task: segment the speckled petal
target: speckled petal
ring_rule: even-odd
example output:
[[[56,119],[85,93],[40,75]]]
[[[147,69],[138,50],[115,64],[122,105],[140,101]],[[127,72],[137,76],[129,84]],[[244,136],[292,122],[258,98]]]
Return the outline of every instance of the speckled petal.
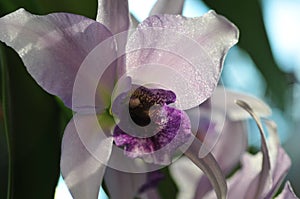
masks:
[[[160,85],[173,91],[177,97],[176,106],[184,110],[194,107],[210,97],[218,82],[225,56],[230,47],[236,43],[239,35],[238,30],[233,24],[223,17],[217,14],[213,11],[210,12],[201,17],[195,18],[187,18],[177,15],[155,15],[148,18],[139,25],[136,31],[130,37],[127,46],[127,71],[128,75],[133,77],[133,83],[141,85],[145,83],[153,83]]]
[[[93,20],[78,15],[63,13],[58,13],[41,16],[33,15],[23,9],[18,10],[5,16],[0,19],[0,40],[13,48],[19,55],[22,59],[28,71],[38,84],[48,92],[55,95],[59,96],[68,107],[72,109],[72,94],[75,78],[81,64],[89,52],[98,44],[102,41],[111,36],[110,31],[103,25]],[[111,53],[115,53],[115,48],[110,48],[105,50]],[[115,80],[108,79],[108,84]],[[88,85],[88,79],[85,83]]]
[[[133,158],[143,158],[147,162],[159,164],[169,164],[171,161],[173,153],[181,146],[187,142],[188,142],[191,137],[190,124],[189,118],[184,112],[168,106],[163,106],[159,111],[166,115],[167,121],[163,126],[161,130],[157,132],[154,136],[142,138],[136,137],[126,133],[119,128],[119,126],[116,126],[114,132],[114,140],[117,146],[123,146],[125,151],[126,155]],[[158,125],[160,129],[162,126]],[[147,136],[147,130],[146,133]]]
[[[165,14],[181,14],[182,12],[183,7],[184,3],[184,0],[158,0],[152,9],[150,13],[150,15]]]

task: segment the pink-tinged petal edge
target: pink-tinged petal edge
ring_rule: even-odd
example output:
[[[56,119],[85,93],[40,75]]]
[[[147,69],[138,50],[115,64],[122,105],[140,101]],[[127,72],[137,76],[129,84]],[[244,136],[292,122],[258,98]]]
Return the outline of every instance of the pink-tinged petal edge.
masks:
[[[150,12],[150,17],[151,15],[164,14],[181,14],[182,12],[183,7],[184,3],[185,0],[158,0],[155,4]]]
[[[285,186],[283,190],[275,199],[299,199],[294,192],[291,186],[290,182],[286,182]]]
[[[28,71],[38,84],[48,92],[55,95],[59,96],[68,107],[72,108],[72,96],[73,86],[78,69],[86,56],[96,45],[111,36],[110,31],[103,25],[93,20],[78,15],[63,13],[56,13],[43,16],[33,15],[23,9],[20,9],[5,16],[0,19],[1,32],[0,36],[0,40],[4,42],[18,53],[25,65]],[[108,80],[110,81],[104,83],[111,89],[112,80]],[[115,48],[105,50],[115,53]],[[85,83],[88,85],[88,81]]]
[[[126,50],[127,72],[129,76],[132,76],[136,84],[152,83],[160,85],[173,91],[177,97],[176,105],[183,110],[194,107],[210,97],[218,82],[226,54],[230,47],[237,43],[239,33],[237,28],[225,18],[216,14],[213,10],[201,17],[193,18],[187,18],[177,15],[157,15],[151,16],[141,23],[133,34],[129,38]]]
[[[76,114],[66,127],[62,142],[61,167],[62,175],[74,199],[80,199],[84,198],[93,199],[97,199],[100,187],[105,170],[105,164],[109,159],[112,147],[113,142],[112,138],[108,138],[100,140],[95,138],[97,134],[103,134],[103,132],[98,132],[98,128],[93,125],[91,118],[94,116],[86,115],[80,115]],[[83,131],[88,132],[84,139],[86,141],[90,139],[94,142],[98,142],[97,151],[101,151],[101,161],[91,154],[83,143],[80,135],[79,131]]]

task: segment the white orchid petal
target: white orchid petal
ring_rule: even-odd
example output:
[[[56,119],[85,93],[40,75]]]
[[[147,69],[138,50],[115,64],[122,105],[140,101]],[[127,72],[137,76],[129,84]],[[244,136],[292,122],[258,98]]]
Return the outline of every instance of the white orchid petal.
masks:
[[[248,103],[253,109],[258,116],[263,117],[269,116],[271,114],[271,110],[270,107],[261,100],[256,97],[244,93],[238,92],[233,91],[229,89],[225,89],[224,87],[218,86],[215,90],[211,98],[211,102],[212,102],[211,106],[215,109],[219,109],[221,111],[226,111],[226,115],[232,120],[243,120],[249,118],[249,114],[236,105],[235,101],[238,100],[242,100]],[[225,101],[225,105],[224,107],[224,103]]]
[[[82,116],[80,115],[75,115],[76,119],[71,120],[65,130],[62,143],[61,165],[61,169],[62,175],[74,199],[83,199],[81,198],[97,199],[98,197],[99,190],[105,170],[106,164],[109,159],[112,147],[112,138],[101,139],[95,140],[98,144],[98,149],[101,153],[102,158],[101,161],[97,158],[89,151],[87,147],[83,142],[78,131],[84,131],[88,132],[85,137],[86,141],[90,139],[95,139],[94,134],[100,134],[104,132],[99,132],[97,127],[90,122],[90,118],[93,116],[87,115]]]
[[[111,168],[107,168],[105,176],[105,183],[108,189],[110,196],[111,199],[121,199],[119,198],[134,199],[138,194],[138,192],[141,187],[146,181],[147,173],[128,173],[116,170]]]
[[[72,109],[72,98],[74,82],[78,71],[82,62],[93,48],[104,40],[112,36],[109,30],[101,24],[95,21],[85,17],[77,15],[65,13],[57,13],[41,16],[31,14],[23,9],[20,9],[1,18],[0,19],[0,25],[1,29],[0,40],[10,46],[18,53],[25,65],[28,71],[38,84],[49,93],[59,96],[68,107]],[[104,96],[101,96],[96,104],[98,109],[103,109],[107,104],[104,103]],[[111,84],[114,82],[114,78],[107,78],[103,87],[108,87],[108,90],[111,89]],[[115,47],[105,49],[105,53],[115,54]],[[88,88],[91,79],[87,79],[80,83]],[[102,56],[100,53],[98,56]]]
[[[233,24],[223,17],[216,14],[213,10],[201,17],[193,18],[187,18],[177,15],[159,15],[151,16],[141,23],[136,30],[130,37],[126,47],[127,55],[126,60],[127,74],[132,77],[133,83],[143,85],[149,83],[155,84],[171,90],[175,93],[177,97],[176,106],[184,110],[195,107],[211,96],[218,82],[225,56],[230,47],[236,43],[239,35],[238,30]]]
[[[101,23],[105,25],[113,34],[115,34],[128,30],[130,21],[129,17],[128,2],[127,0],[98,0],[98,8],[96,20]]]
[[[150,13],[150,17],[151,15],[164,14],[181,14],[183,9],[184,1],[186,0],[157,0],[157,1],[152,9]]]

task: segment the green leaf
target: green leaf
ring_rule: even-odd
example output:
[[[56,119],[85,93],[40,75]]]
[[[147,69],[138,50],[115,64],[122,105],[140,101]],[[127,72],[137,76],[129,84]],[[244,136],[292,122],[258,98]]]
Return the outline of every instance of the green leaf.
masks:
[[[3,164],[0,164],[0,171],[5,171],[0,173],[0,178],[2,179],[1,183],[0,194],[0,198],[10,198],[12,193],[12,159],[10,141],[9,126],[9,122],[8,120],[9,116],[9,112],[7,108],[9,105],[10,97],[8,81],[8,76],[5,56],[4,53],[4,49],[2,45],[0,45],[0,56],[1,78],[1,104],[0,131],[0,153],[1,151],[0,162]]]
[[[50,0],[52,1],[44,0],[25,0],[27,1],[21,0],[1,0],[0,3],[0,15],[2,16],[9,13],[14,11],[21,7],[24,8],[30,12],[34,14],[46,14],[56,12],[65,12],[77,14],[85,16],[94,19],[96,18],[97,2],[98,1],[92,0],[79,1],[63,0]]]
[[[177,198],[178,188],[171,176],[169,171],[168,167],[165,167],[162,169],[161,170],[165,177],[159,184],[158,186],[158,190],[161,196],[161,198]]]
[[[11,152],[12,168],[12,175],[11,198],[53,198],[54,192],[59,175],[60,143],[59,116],[59,110],[53,97],[44,92],[34,81],[29,75],[26,70],[17,54],[10,49],[6,47],[7,71],[10,97],[9,102],[5,108],[7,112],[9,135],[9,144]]]

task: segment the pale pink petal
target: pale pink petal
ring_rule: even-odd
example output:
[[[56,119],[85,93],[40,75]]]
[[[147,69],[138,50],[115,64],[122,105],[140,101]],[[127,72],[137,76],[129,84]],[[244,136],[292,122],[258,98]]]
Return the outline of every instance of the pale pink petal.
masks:
[[[95,124],[93,121],[94,116],[88,115],[75,115],[73,119],[69,123],[65,130],[62,142],[61,167],[62,175],[74,199],[81,199],[85,198],[92,199],[97,199],[100,187],[105,170],[106,164],[109,159],[112,147],[113,138],[108,138],[96,139],[102,137],[97,134],[103,134]],[[89,150],[81,138],[80,130],[87,132],[84,138],[86,143],[89,138],[93,142],[97,142],[97,148],[93,151]],[[92,153],[101,151],[101,154],[92,154]],[[103,157],[100,159],[97,157],[99,156]]]
[[[262,143],[261,144],[261,152],[255,155],[246,154],[243,159],[242,168],[241,170],[234,174],[234,176],[228,180],[229,190],[228,194],[228,198],[233,199],[238,197],[239,198],[251,199],[254,198],[271,198],[276,192],[282,181],[286,175],[289,167],[290,167],[290,159],[281,147],[279,141],[277,133],[273,123],[267,121],[269,131],[269,135],[268,144],[265,138],[264,131],[260,119],[252,109],[246,102],[242,101],[237,101],[237,104],[243,108],[252,116],[256,123],[259,129],[261,136]],[[270,128],[270,124],[273,124],[273,128]],[[211,194],[212,193],[206,198],[210,198]]]
[[[225,122],[225,123],[219,138],[215,142],[213,145],[212,153],[216,159],[220,167],[225,175],[232,171],[233,168],[237,165],[240,160],[241,155],[246,151],[247,145],[247,136],[246,132],[245,125],[242,121],[238,121],[234,122],[229,120]],[[208,192],[213,188],[209,186],[208,179],[204,176],[199,177],[199,181],[196,189],[195,198],[201,198]],[[209,143],[205,145],[210,145]]]
[[[232,121],[227,117],[226,112],[226,101],[220,102],[216,108],[213,106],[215,98],[210,98],[209,100],[199,106],[198,111],[196,108],[190,109],[186,111],[189,115],[192,126],[194,130],[196,125],[197,138],[201,140],[205,146],[205,149],[212,152],[224,174],[228,174],[237,165],[240,160],[241,155],[246,151],[247,145],[247,136],[245,123],[242,121]],[[208,179],[204,176],[199,176],[199,182],[196,189],[196,198],[202,198],[206,193],[213,188],[209,185]],[[205,151],[201,150],[201,154],[205,155],[204,154]]]
[[[249,188],[250,185],[256,177],[260,173],[261,169],[262,155],[263,154],[259,153],[253,156],[253,155],[246,153],[243,157],[242,166],[241,170],[237,171],[228,181],[228,199],[242,198],[247,199],[253,199],[254,197],[255,196],[249,198],[246,197],[246,193]],[[255,194],[254,192],[253,195]]]
[[[22,59],[28,71],[41,87],[50,93],[59,96],[68,107],[72,108],[72,95],[73,87],[77,72],[81,64],[89,52],[97,45],[104,40],[111,36],[109,30],[101,24],[85,17],[72,14],[62,13],[51,14],[43,16],[32,15],[23,9],[18,10],[5,16],[0,19],[0,28],[1,26],[0,40],[13,48],[19,55]],[[115,48],[108,48],[104,52],[115,53]],[[109,85],[115,79],[111,79],[108,82]]]
[[[125,59],[123,55],[125,51],[125,48],[127,40],[128,34],[127,32],[131,24],[130,23],[131,19],[128,6],[128,1],[126,0],[98,0],[98,8],[96,20],[97,21],[105,25],[112,33],[112,34],[116,35],[115,40],[119,57],[117,61],[117,73],[118,77],[120,77],[124,74],[125,70]]]
[[[224,127],[219,138],[212,151],[212,152],[224,173],[227,174],[232,171],[233,167],[237,165],[240,160],[240,158],[245,151],[246,151],[248,143],[247,142],[247,136],[245,123],[242,121],[238,121],[234,122],[232,121],[229,121],[225,122]]]
[[[119,199],[123,198],[130,199],[134,199],[138,194],[138,192],[142,185],[145,184],[147,175],[146,173],[128,173],[121,171],[116,170],[111,168],[107,168],[106,171],[104,180],[109,192],[110,196],[111,199]]]
[[[220,136],[224,127],[225,119],[226,121],[226,116],[223,112],[213,108],[210,105],[210,100],[207,100],[199,106],[188,110],[186,110],[191,122],[191,129],[192,131],[197,137],[205,146],[206,151],[200,151],[201,156],[206,156],[205,152],[212,151]]]
[[[157,15],[151,16],[144,21],[138,26],[137,31],[132,34],[127,45],[127,71],[128,75],[133,77],[133,83],[140,84],[152,83],[171,90],[176,93],[177,99],[175,105],[180,108],[185,110],[194,107],[210,97],[218,82],[225,56],[230,47],[237,42],[239,33],[237,28],[228,20],[212,11],[201,17],[195,18],[187,18],[177,15]]]
[[[184,0],[158,0],[152,9],[150,13],[150,15],[165,14],[181,14],[182,12],[183,7],[184,3]]]
[[[208,150],[212,152],[220,166],[222,170],[226,174],[231,171],[231,170],[240,160],[241,155],[246,151],[247,145],[247,130],[244,121],[241,120],[233,121],[227,116],[229,109],[234,102],[226,100],[226,96],[234,94],[226,91],[221,87],[217,87],[212,97],[204,103],[197,108],[190,109],[186,111],[190,119],[193,132],[197,132],[197,136],[203,143]],[[235,104],[234,105],[241,111],[245,111],[241,109]],[[219,93],[216,96],[215,93]],[[247,117],[249,118],[249,114]]]
[[[271,164],[272,183],[272,187],[269,191],[266,197],[271,197],[275,195],[282,182],[286,176],[291,166],[291,160],[287,153],[285,151],[280,145],[279,136],[278,138],[277,128],[276,124],[272,121],[266,121],[269,136],[268,140]]]
[[[254,96],[245,93],[237,92],[225,88],[221,86],[218,86],[215,90],[211,98],[211,106],[215,109],[221,110],[225,111],[227,116],[232,120],[243,120],[249,118],[249,114],[238,106],[236,105],[235,101],[238,100],[242,100],[246,102],[254,109],[256,114],[261,117],[265,117],[270,115],[271,113],[271,109],[266,103],[259,99]],[[226,106],[223,106],[225,102]]]
[[[287,182],[285,185],[284,189],[283,190],[275,199],[299,199],[295,194],[290,184],[290,182]]]
[[[195,191],[197,187],[197,184],[200,178],[203,174],[203,173],[191,160],[186,157],[183,156],[177,160],[172,164],[169,167],[172,177],[177,185],[179,190],[178,194],[177,199],[190,199],[194,198]]]
[[[208,152],[206,156],[201,158],[199,157],[199,153],[200,149],[204,147],[201,142],[197,139],[194,139],[194,140],[187,150],[183,152],[192,162],[200,168],[207,177],[212,185],[214,189],[216,195],[218,199],[225,199],[227,195],[227,184],[224,176],[217,162],[212,154]]]
[[[237,99],[236,103],[251,115],[251,116],[255,121],[259,130],[261,138],[261,142],[262,162],[262,167],[260,172],[250,184],[246,193],[245,199],[246,198],[256,198],[261,196],[265,194],[272,185],[271,168],[271,164],[270,155],[263,128],[260,119],[250,105],[243,101]]]
[[[98,0],[98,7],[97,16],[96,20],[101,23],[105,25],[113,34],[115,34],[128,30],[129,26],[129,18],[128,1],[126,0]]]
[[[282,147],[278,147],[278,151],[275,157],[276,162],[274,162],[274,163],[272,170],[272,183],[271,188],[266,195],[267,198],[275,195],[282,183],[284,179],[287,175],[291,165],[291,160],[287,153],[286,153]]]
[[[243,101],[237,101],[237,104],[250,114],[256,122],[258,127],[260,131],[261,139],[261,148],[262,152],[255,154],[257,155],[253,155],[246,153],[243,157],[242,168],[231,177],[228,181],[228,198],[232,199],[239,198],[251,199],[256,198],[260,198],[270,188],[271,178],[271,166],[269,152],[267,146],[263,129],[260,120],[247,103]],[[204,197],[207,198],[213,198],[213,192],[211,192]]]

